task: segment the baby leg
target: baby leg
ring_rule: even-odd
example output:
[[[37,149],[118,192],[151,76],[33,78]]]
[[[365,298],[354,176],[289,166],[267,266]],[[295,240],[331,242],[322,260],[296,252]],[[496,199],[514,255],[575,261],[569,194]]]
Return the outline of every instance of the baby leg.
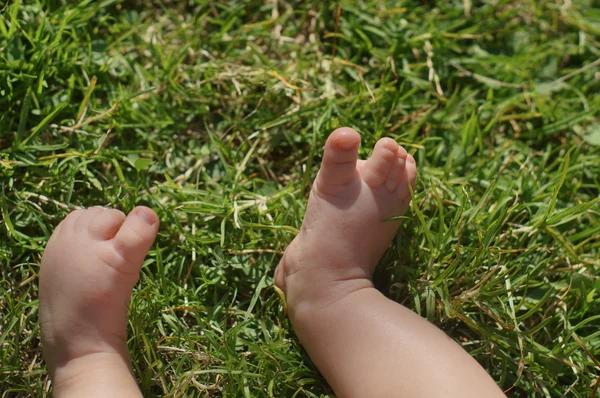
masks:
[[[409,185],[415,186],[416,168],[414,159],[392,139],[384,138],[377,143],[369,160],[357,160],[360,136],[352,129],[342,128],[333,132],[327,140],[322,165],[312,189],[301,231],[287,249],[275,273],[275,282],[286,294],[290,318],[301,343],[339,397],[500,397],[505,396],[481,366],[457,344],[437,328],[408,309],[386,298],[374,288],[371,280],[372,272],[397,231],[400,221],[382,221],[405,213],[410,201]]]

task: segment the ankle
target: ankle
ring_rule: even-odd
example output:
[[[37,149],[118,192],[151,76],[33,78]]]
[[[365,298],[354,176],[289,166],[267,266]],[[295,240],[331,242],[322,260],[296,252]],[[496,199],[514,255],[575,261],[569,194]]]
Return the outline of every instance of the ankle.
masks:
[[[356,291],[368,288],[374,288],[369,271],[362,267],[354,266],[339,267],[325,267],[299,267],[297,272],[286,275],[284,270],[283,283],[283,288],[285,292],[289,317],[293,324],[300,322],[309,321],[315,315],[333,304],[342,300]],[[284,262],[279,266],[287,267]]]
[[[340,289],[335,289],[335,300],[333,294],[326,300],[304,300],[288,306],[288,315],[301,344],[308,349],[311,356],[310,348],[325,335],[336,335],[342,332],[340,328],[352,322],[348,318],[353,318],[353,314],[357,311],[361,312],[364,304],[363,298],[375,294],[381,294],[368,279],[345,281]]]
[[[129,355],[115,352],[98,352],[88,354],[84,356],[72,359],[65,363],[54,368],[51,373],[55,398],[84,396],[89,397],[102,397],[106,396],[117,397],[142,397],[131,369]]]

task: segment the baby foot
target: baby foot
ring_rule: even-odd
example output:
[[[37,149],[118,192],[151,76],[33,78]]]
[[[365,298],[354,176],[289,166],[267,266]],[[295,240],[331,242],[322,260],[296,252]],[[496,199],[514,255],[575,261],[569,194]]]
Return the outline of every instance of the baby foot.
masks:
[[[302,227],[298,235],[289,246],[275,272],[275,283],[285,292],[292,322],[296,306],[302,301],[319,302],[322,306],[337,301],[347,294],[362,288],[372,286],[371,277],[375,268],[397,231],[401,221],[383,221],[392,217],[403,215],[407,209],[411,199],[409,184],[414,188],[416,179],[416,166],[414,158],[393,140],[389,138],[382,138],[375,146],[371,157],[367,160],[358,160],[359,134],[350,128],[339,128],[330,135],[325,145],[322,165],[313,186]]]
[[[138,280],[142,263],[156,236],[159,224],[157,215],[149,208],[137,207],[127,217],[118,210],[96,207],[91,209],[74,211],[59,224],[49,241],[43,256],[40,271],[40,319],[44,352],[56,389],[59,382],[60,374],[69,364],[82,358],[99,354],[115,355],[128,360],[126,340],[127,311],[132,289]]]

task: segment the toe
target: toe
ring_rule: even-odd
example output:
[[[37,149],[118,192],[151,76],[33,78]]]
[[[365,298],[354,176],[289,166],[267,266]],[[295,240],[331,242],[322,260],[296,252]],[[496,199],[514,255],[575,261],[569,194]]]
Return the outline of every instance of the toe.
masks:
[[[358,156],[358,149],[360,145],[360,135],[352,129],[348,128],[341,128],[336,130],[329,136],[325,145],[322,164],[318,175],[317,182],[320,190],[327,190],[327,187],[345,185],[351,182],[357,175],[356,167]]]
[[[274,274],[274,283],[279,289],[284,290],[284,281],[282,273],[282,266],[281,261],[280,263],[276,268]]]
[[[107,209],[100,207],[91,207],[93,208],[83,209],[75,222],[74,231],[78,234],[87,232],[88,229],[92,221],[95,217],[101,213],[102,213]]]
[[[403,174],[396,189],[397,196],[402,200],[408,200],[409,203],[411,198],[409,187],[409,183],[413,191],[416,186],[417,169],[415,160],[412,155],[408,154],[406,158]]]
[[[60,225],[62,225],[64,230],[74,230],[78,219],[85,213],[85,209],[78,209],[71,212],[61,221]]]
[[[100,240],[108,240],[114,237],[126,218],[124,213],[115,209],[103,209],[104,211],[97,213],[91,221],[89,225],[89,233],[92,238]]]
[[[417,172],[416,162],[413,156],[409,154],[408,156],[407,154],[406,165],[406,174],[408,182],[411,186],[413,190],[416,188],[416,184]]]
[[[393,166],[388,175],[386,179],[385,184],[389,191],[390,192],[394,192],[400,184],[405,174],[405,169],[407,154],[406,150],[403,147],[399,146],[395,154],[395,158],[393,162]]]
[[[385,137],[379,140],[375,146],[372,155],[364,164],[362,170],[362,174],[365,181],[370,187],[377,188],[385,182],[396,163],[396,156],[399,146],[393,139]]]
[[[158,230],[159,222],[158,217],[154,211],[149,208],[143,206],[139,206],[132,210],[121,225],[112,241],[116,251],[123,260],[122,264],[114,265],[126,273],[134,273],[139,272],[143,260],[154,241]]]
[[[64,220],[60,222],[54,230],[47,242],[46,247],[50,247],[60,234],[63,226],[64,224]]]

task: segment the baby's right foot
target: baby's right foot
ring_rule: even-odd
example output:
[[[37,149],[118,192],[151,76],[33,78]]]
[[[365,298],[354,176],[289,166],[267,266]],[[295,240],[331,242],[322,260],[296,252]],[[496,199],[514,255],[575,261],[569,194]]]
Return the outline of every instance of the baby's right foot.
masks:
[[[121,211],[96,207],[71,213],[59,225],[50,239],[43,256],[40,272],[40,318],[44,355],[53,381],[55,397],[125,397],[140,396],[137,384],[131,374],[126,339],[127,311],[132,289],[137,281],[143,261],[158,232],[158,217],[150,208],[137,207],[126,217]]]
[[[312,310],[315,305],[326,306],[357,290],[372,286],[371,277],[375,267],[399,228],[400,221],[383,221],[391,217],[404,215],[411,200],[409,185],[415,188],[416,168],[415,159],[392,139],[384,138],[378,141],[369,160],[358,160],[359,134],[350,128],[340,128],[333,132],[326,142],[322,164],[312,189],[301,231],[287,249],[275,273],[275,283],[285,292],[292,322],[298,305],[307,302]]]

